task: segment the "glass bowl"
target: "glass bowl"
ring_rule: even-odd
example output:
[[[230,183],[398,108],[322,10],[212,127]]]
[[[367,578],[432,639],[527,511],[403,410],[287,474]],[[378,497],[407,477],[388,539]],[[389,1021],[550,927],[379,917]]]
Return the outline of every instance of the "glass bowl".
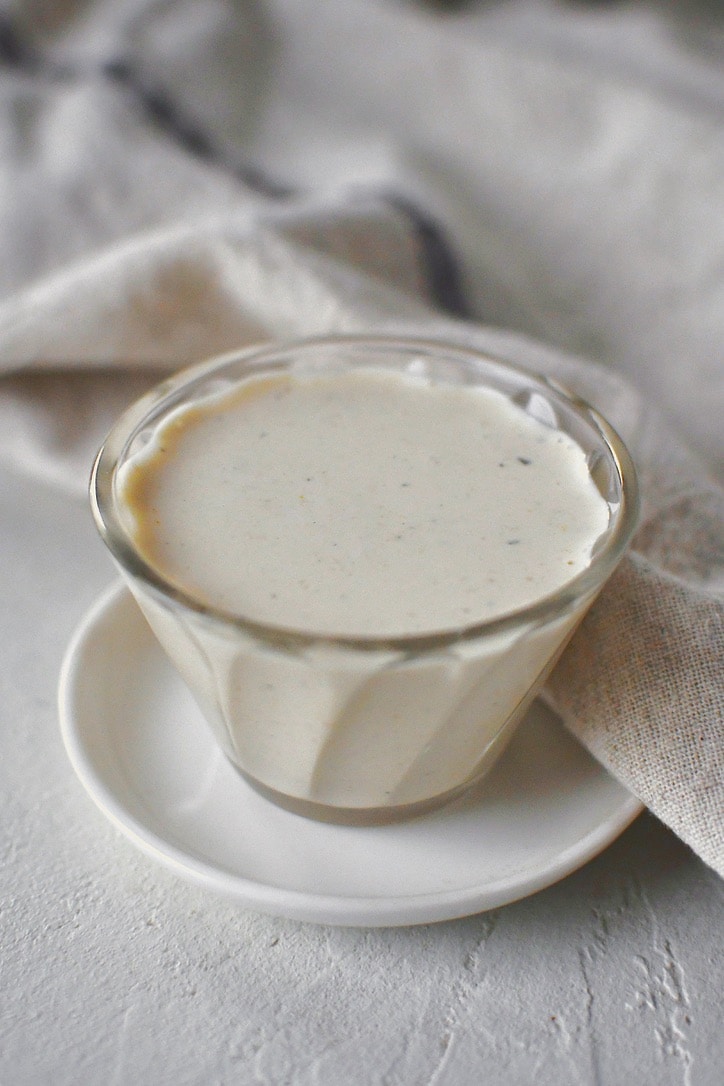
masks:
[[[637,477],[629,453],[611,426],[591,407],[552,381],[476,351],[437,341],[371,336],[338,336],[264,346],[227,355],[176,374],[123,413],[98,453],[91,476],[91,503],[97,528],[158,640],[192,692],[224,753],[244,777],[272,800],[305,816],[345,822],[374,823],[415,815],[452,799],[480,779],[498,758],[584,614],[620,560],[636,524],[638,509]],[[526,605],[482,621],[441,626],[432,620],[425,629],[343,633],[293,620],[270,623],[217,606],[150,560],[136,538],[120,479],[170,417],[221,400],[249,382],[273,375],[348,374],[371,369],[426,381],[432,388],[495,388],[540,425],[571,437],[583,451],[589,475],[608,508],[608,525],[595,541],[589,564],[555,590],[532,596]]]

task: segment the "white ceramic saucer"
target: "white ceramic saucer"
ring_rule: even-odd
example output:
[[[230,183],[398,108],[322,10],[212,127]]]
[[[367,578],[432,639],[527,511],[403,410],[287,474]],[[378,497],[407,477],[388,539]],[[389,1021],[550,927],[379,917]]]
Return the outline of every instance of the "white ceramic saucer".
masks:
[[[317,823],[276,807],[251,789],[218,751],[188,691],[166,660],[129,594],[118,586],[93,605],[72,639],[62,669],[59,694],[62,735],[75,772],[97,805],[139,848],[183,877],[253,909],[307,921],[346,925],[406,925],[455,918],[500,906],[544,888],[579,867],[609,844],[638,814],[642,806],[575,742],[552,713],[536,703],[498,765],[475,790],[436,813],[394,825],[364,828]]]

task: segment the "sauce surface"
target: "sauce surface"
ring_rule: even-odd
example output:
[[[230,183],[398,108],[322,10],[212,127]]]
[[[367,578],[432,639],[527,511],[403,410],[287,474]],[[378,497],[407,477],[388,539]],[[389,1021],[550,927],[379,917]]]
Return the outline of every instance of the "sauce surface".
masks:
[[[438,384],[413,375],[360,369],[344,373],[286,374],[249,378],[235,389],[178,410],[161,422],[148,444],[125,465],[117,481],[130,532],[143,557],[169,580],[207,603],[263,623],[345,636],[397,636],[463,627],[519,609],[555,591],[589,564],[593,543],[608,528],[609,508],[590,477],[583,451],[569,436],[532,418],[500,392],[486,388]]]

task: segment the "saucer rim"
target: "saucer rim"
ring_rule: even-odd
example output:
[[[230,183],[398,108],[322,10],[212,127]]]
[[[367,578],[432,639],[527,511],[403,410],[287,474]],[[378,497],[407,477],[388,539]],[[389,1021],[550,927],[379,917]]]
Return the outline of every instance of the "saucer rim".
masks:
[[[115,617],[133,598],[123,582],[115,582],[96,598],[82,616],[69,641],[61,665],[58,688],[58,703],[61,737],[72,768],[90,798],[116,829],[144,854],[183,879],[235,903],[276,917],[341,926],[383,927],[408,926],[463,918],[510,904],[549,887],[595,858],[635,820],[645,806],[620,784],[623,795],[619,807],[584,836],[542,865],[482,885],[463,886],[444,891],[378,896],[324,894],[275,886],[218,866],[160,836],[155,830],[141,822],[126,806],[103,777],[83,739],[84,730],[75,713],[75,693],[85,677],[84,659],[101,622],[113,622]],[[355,831],[365,835],[371,827],[358,827]]]

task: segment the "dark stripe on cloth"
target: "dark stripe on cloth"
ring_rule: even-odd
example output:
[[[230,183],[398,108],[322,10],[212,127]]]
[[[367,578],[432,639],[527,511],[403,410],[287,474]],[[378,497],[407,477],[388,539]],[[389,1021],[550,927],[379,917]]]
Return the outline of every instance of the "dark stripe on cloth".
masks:
[[[409,199],[398,194],[388,194],[387,199],[390,204],[406,215],[413,225],[420,243],[425,263],[425,272],[432,296],[437,305],[451,315],[467,319],[470,315],[462,286],[460,268],[441,226],[427,213]]]
[[[192,155],[227,172],[261,195],[274,199],[285,200],[304,194],[270,176],[253,164],[230,161],[198,124],[188,118],[166,91],[148,84],[122,56],[101,63],[100,72],[104,77],[120,86],[133,97],[149,121]],[[435,304],[452,315],[462,317],[469,315],[462,288],[458,264],[439,224],[403,194],[380,191],[379,198],[406,216],[412,226],[419,244],[423,262],[423,271]],[[10,19],[0,16],[0,64],[30,73],[42,72],[47,78],[82,79],[87,73],[70,71],[56,67],[51,63],[42,63],[42,57],[26,46]]]

